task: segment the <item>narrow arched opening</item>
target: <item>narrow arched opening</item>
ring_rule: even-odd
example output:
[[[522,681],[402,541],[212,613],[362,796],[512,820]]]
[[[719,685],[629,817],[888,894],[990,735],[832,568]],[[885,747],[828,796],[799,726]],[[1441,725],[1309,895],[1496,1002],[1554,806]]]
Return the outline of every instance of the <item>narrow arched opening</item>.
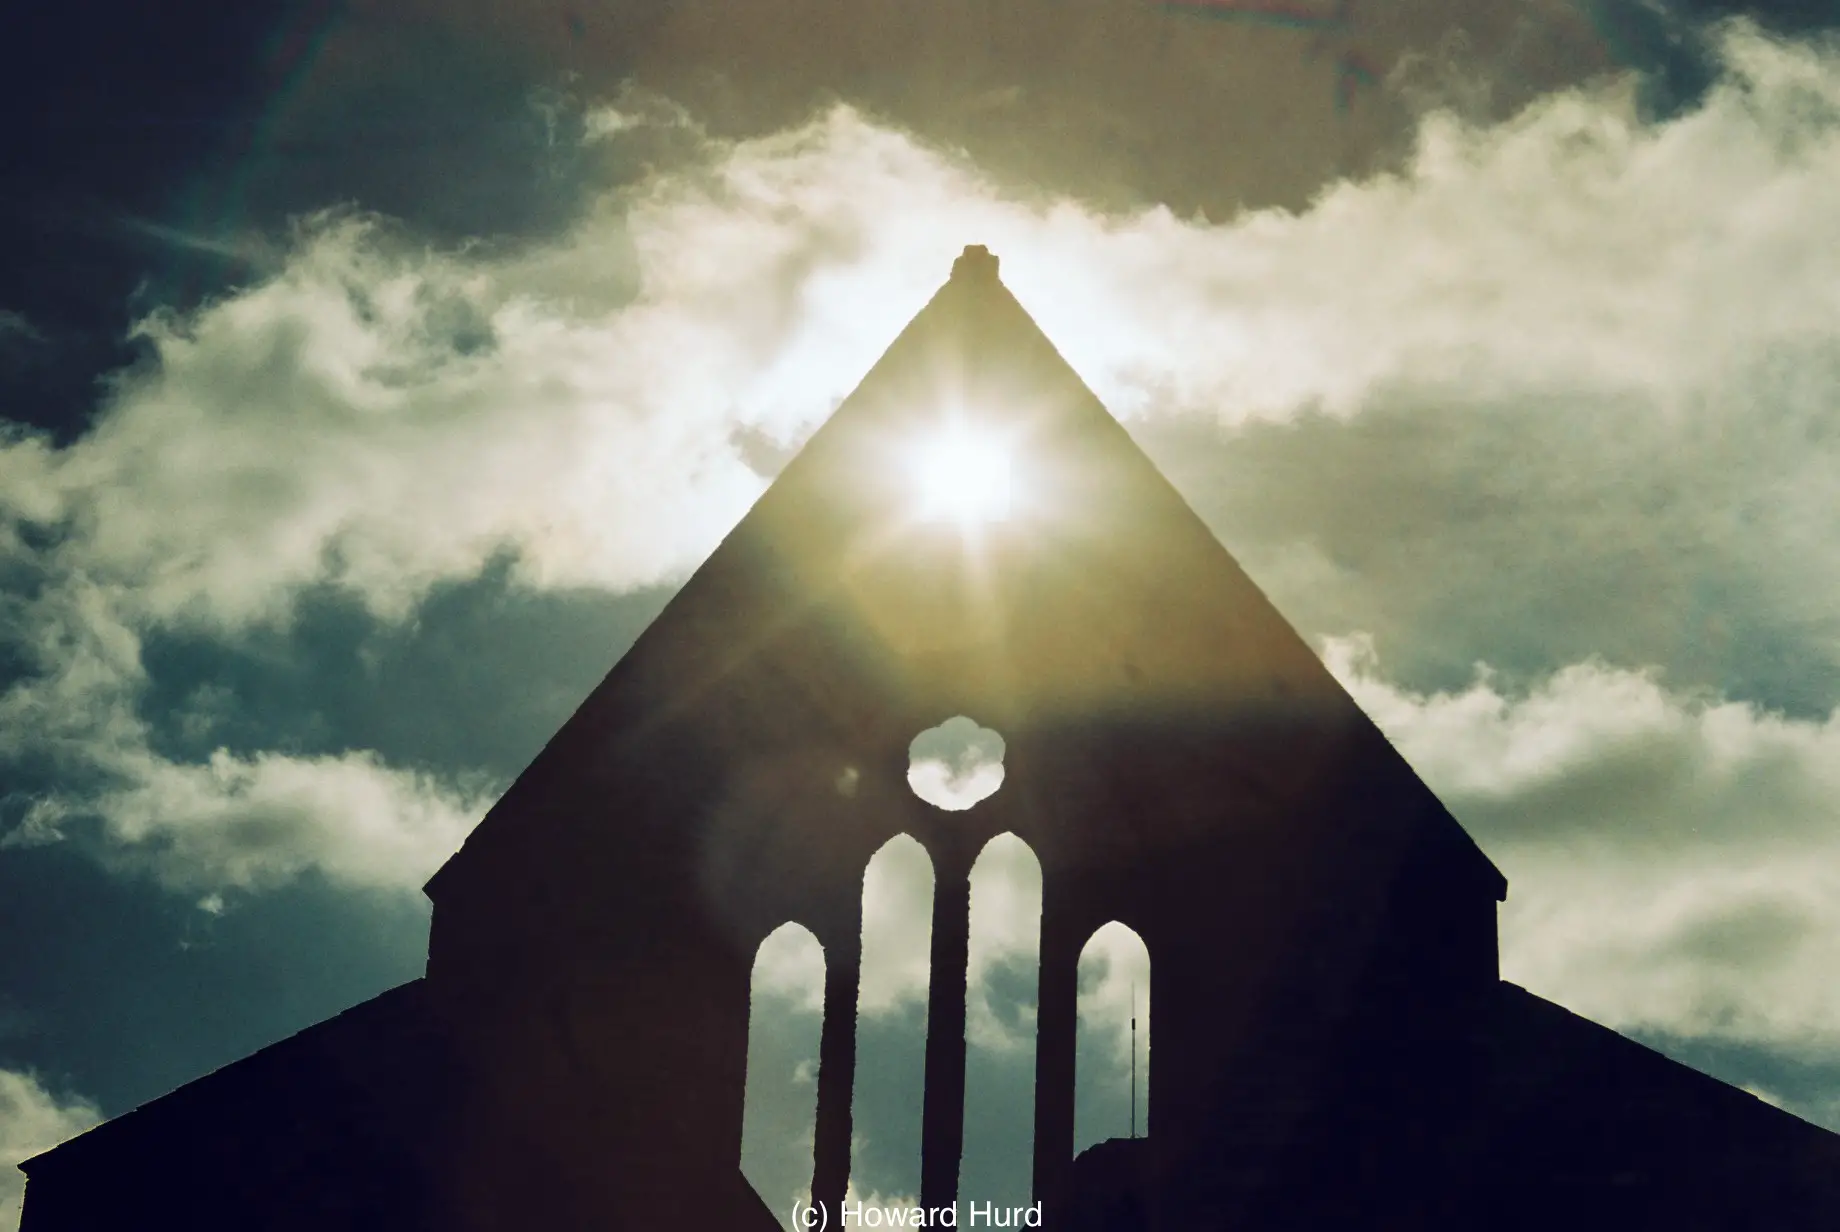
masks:
[[[1096,930],[1082,948],[1078,962],[1075,1112],[1075,1154],[1106,1140],[1148,1136],[1150,1122],[1149,1091],[1151,978],[1149,950],[1137,932],[1114,920]]]
[[[966,978],[966,1078],[963,1138],[958,1191],[962,1202],[988,1203],[1001,1210],[1030,1203],[1033,1162],[1042,879],[1040,863],[1028,843],[1007,832],[988,841],[970,871],[970,912]]]
[[[808,1200],[812,1179],[820,1032],[822,1027],[825,960],[821,945],[809,930],[791,921],[774,930],[758,947],[751,974],[747,1062],[741,1152],[741,1171],[768,1208],[785,1221],[795,1200]]]
[[[920,1191],[922,1118],[934,881],[933,863],[923,847],[909,835],[899,835],[881,846],[864,871],[862,906],[862,960],[856,1011],[856,1063],[853,1094],[850,1187],[852,1200],[899,1207],[912,1205]]]

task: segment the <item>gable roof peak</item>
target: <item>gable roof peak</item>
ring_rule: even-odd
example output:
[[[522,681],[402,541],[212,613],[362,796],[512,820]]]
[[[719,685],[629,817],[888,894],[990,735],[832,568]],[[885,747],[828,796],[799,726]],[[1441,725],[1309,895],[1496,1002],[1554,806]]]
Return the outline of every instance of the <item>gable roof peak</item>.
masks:
[[[967,245],[959,257],[954,260],[950,277],[955,280],[990,280],[998,280],[999,260],[985,245]]]

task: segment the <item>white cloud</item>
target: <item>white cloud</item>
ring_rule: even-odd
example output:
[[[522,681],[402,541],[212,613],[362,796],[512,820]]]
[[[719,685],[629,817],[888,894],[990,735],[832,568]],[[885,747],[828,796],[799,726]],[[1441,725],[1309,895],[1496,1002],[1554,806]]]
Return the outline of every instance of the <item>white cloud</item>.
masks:
[[[1152,1051],[1151,1011],[1154,1001],[1150,956],[1141,938],[1129,927],[1114,920],[1098,928],[1083,945],[1078,964],[1076,1091],[1076,1151],[1113,1137],[1124,1137],[1150,1124],[1149,1073]]]
[[[453,257],[408,251],[371,224],[345,218],[316,225],[280,276],[184,318],[154,318],[141,327],[159,362],[143,376],[127,379],[98,431],[57,457],[53,478],[83,530],[75,552],[95,575],[132,586],[137,604],[156,619],[194,618],[229,624],[280,614],[294,589],[326,578],[353,586],[383,612],[399,615],[433,580],[474,573],[494,551],[516,546],[535,580],[630,585],[665,577],[727,527],[760,489],[725,440],[719,388],[700,363],[662,363],[689,341],[665,313],[636,306],[610,322],[519,293],[514,275]]]
[[[926,1002],[929,985],[931,926],[935,871],[923,846],[904,833],[890,840],[872,857],[864,873],[862,908],[862,963],[858,994],[859,1014],[899,1014]]]
[[[1840,711],[1822,721],[1798,721],[1709,697],[1670,693],[1656,675],[1589,663],[1570,665],[1524,693],[1503,694],[1484,673],[1465,691],[1413,694],[1383,679],[1370,645],[1351,639],[1330,642],[1327,658],[1336,674],[1509,877],[1511,894],[1501,914],[1503,975],[1609,1025],[1788,1048],[1810,1055],[1840,1049],[1840,989],[1830,976],[1840,965]]]
[[[925,1216],[916,1217],[913,1212],[924,1211],[916,1195],[885,1194],[875,1191],[865,1193],[859,1190],[853,1178],[846,1188],[844,1202],[851,1207],[851,1226],[907,1227],[912,1226],[925,1226],[921,1221]],[[856,1211],[858,1203],[862,1213],[859,1221]],[[841,1220],[841,1212],[836,1215]]]
[[[916,795],[939,808],[951,811],[963,810],[992,795],[1001,787],[1005,772],[1001,763],[976,761],[967,766],[958,766],[939,759],[920,759],[910,763],[907,780]]]
[[[125,764],[132,786],[103,793],[94,803],[112,838],[131,859],[149,862],[166,884],[189,887],[263,887],[283,882],[311,868],[344,885],[400,889],[419,886],[458,846],[490,801],[466,796],[429,777],[387,767],[368,752],[308,758],[265,753],[244,759],[219,749],[205,765],[178,764],[148,755]]]
[[[747,1088],[743,1123],[741,1169],[784,1226],[790,1227],[793,1201],[807,1202],[812,1169],[819,1045],[823,1007],[824,955],[816,937],[801,925],[788,923],[773,931],[759,946],[752,975]]]
[[[730,439],[743,425],[793,440],[822,418],[938,284],[961,243],[985,241],[1003,256],[1005,277],[1076,365],[1123,414],[1205,407],[1232,421],[1323,408],[1346,415],[1400,382],[1486,401],[1510,393],[1636,392],[1671,408],[1774,345],[1840,335],[1840,78],[1835,56],[1734,27],[1723,42],[1729,75],[1700,109],[1664,125],[1639,120],[1628,90],[1558,93],[1501,127],[1473,127],[1441,112],[1425,119],[1416,155],[1403,174],[1335,185],[1306,213],[1261,212],[1218,226],[1157,211],[1103,218],[1074,203],[1014,199],[970,167],[841,108],[804,128],[733,145],[703,139],[701,161],[607,196],[566,236],[519,252],[423,250],[381,225],[346,216],[309,223],[277,275],[192,313],[142,323],[157,363],[123,379],[96,432],[66,451],[15,441],[3,453],[36,517],[65,512],[82,528],[73,551],[96,577],[123,579],[149,614],[233,623],[278,615],[293,587],[328,577],[358,587],[381,611],[398,612],[436,578],[473,573],[494,549],[517,548],[533,581],[625,587],[677,575],[700,558],[761,489]],[[596,140],[677,118],[609,110]]]
[[[220,748],[203,764],[178,763],[141,750],[89,771],[127,779],[126,786],[94,791],[73,790],[34,801],[21,825],[0,839],[0,847],[34,845],[67,837],[58,826],[71,817],[97,817],[110,844],[105,857],[119,867],[152,872],[169,889],[209,891],[196,904],[210,915],[224,911],[223,888],[268,889],[312,869],[345,886],[414,891],[461,845],[462,840],[491,802],[485,795],[471,795],[433,777],[386,766],[372,753],[312,757],[265,753],[243,758]]]
[[[624,103],[589,126],[594,142],[615,143],[669,124],[695,159],[602,198],[565,234],[516,249],[427,250],[384,224],[344,215],[307,222],[269,277],[191,312],[142,324],[154,362],[120,378],[92,433],[63,450],[13,430],[0,444],[0,552],[43,570],[45,584],[5,613],[43,670],[0,696],[0,753],[46,757],[112,777],[108,790],[66,804],[104,809],[109,833],[190,885],[255,883],[310,866],[365,883],[406,878],[447,851],[475,804],[468,794],[362,758],[243,757],[185,766],[154,757],[134,711],[144,632],[176,624],[227,631],[285,619],[298,588],[327,580],[352,588],[381,616],[402,617],[436,580],[474,574],[495,551],[514,550],[525,583],[623,588],[680,575],[702,558],[763,487],[736,445],[738,431],[794,443],[823,418],[942,279],[960,244],[983,241],[1002,256],[1005,279],[1087,379],[1125,416],[1198,409],[1228,424],[1295,420],[1312,409],[1355,420],[1408,398],[1475,408],[1475,421],[1532,396],[1605,407],[1606,431],[1657,468],[1686,440],[1691,492],[1622,533],[1640,540],[1676,520],[1684,539],[1751,560],[1739,578],[1819,655],[1834,655],[1832,514],[1840,505],[1840,437],[1826,429],[1828,379],[1840,361],[1840,64],[1833,49],[1783,43],[1736,25],[1722,37],[1727,74],[1699,108],[1663,124],[1640,119],[1626,89],[1563,92],[1492,128],[1433,113],[1404,172],[1331,188],[1307,212],[1259,212],[1217,226],[1155,210],[1124,217],[1005,193],[975,168],[842,109],[794,131],[732,145],[705,138],[671,109]],[[1442,494],[1439,522],[1465,523],[1464,501],[1504,480],[1473,465]],[[1699,532],[1756,505],[1775,554],[1753,561],[1752,538]],[[1300,594],[1352,584],[1330,553],[1294,573]],[[1290,543],[1252,542],[1253,558],[1286,559],[1323,540],[1306,524]],[[1627,559],[1590,535],[1578,535],[1567,569]],[[22,520],[63,528],[54,548],[27,549]],[[1399,560],[1401,579],[1451,573],[1448,560]],[[1737,409],[1756,405],[1774,416],[1760,446]],[[1494,542],[1469,565],[1506,570],[1515,553]],[[60,809],[41,807],[34,834],[55,833]]]
[[[1098,928],[1083,945],[1079,960],[1080,979],[1077,1010],[1082,1029],[1110,1034],[1116,1057],[1116,1065],[1121,1073],[1129,1070],[1131,1019],[1137,1018],[1140,1070],[1148,1057],[1152,995],[1150,957],[1140,935],[1125,925],[1114,920]]]
[[[100,1111],[88,1101],[76,1098],[60,1098],[44,1088],[32,1074],[0,1069],[0,1232],[13,1232],[20,1224],[25,1178],[13,1165],[46,1150],[100,1123]]]
[[[742,425],[795,439],[827,413],[939,282],[960,243],[984,240],[1003,256],[1005,277],[1073,361],[1123,413],[1206,407],[1232,421],[1320,407],[1347,414],[1401,381],[1487,401],[1508,392],[1636,392],[1670,407],[1775,345],[1840,333],[1840,75],[1834,56],[1734,28],[1723,43],[1730,75],[1700,109],[1665,125],[1641,122],[1627,91],[1559,93],[1493,129],[1433,113],[1405,173],[1334,186],[1305,214],[1260,213],[1218,226],[1162,212],[1103,218],[1073,203],[1014,200],[968,166],[842,109],[798,130],[735,145],[704,141],[702,162],[609,195],[563,238],[517,252],[428,252],[380,225],[345,216],[311,222],[277,275],[192,313],[142,323],[157,362],[123,379],[96,432],[63,452],[16,440],[1,454],[30,516],[72,515],[81,528],[72,552],[94,576],[129,582],[148,613],[234,623],[275,614],[292,587],[328,577],[356,586],[381,610],[398,612],[435,578],[472,573],[495,548],[516,547],[532,580],[623,587],[676,575],[699,559],[760,489],[730,440]],[[612,110],[597,132],[668,121]]]
[[[185,890],[267,887],[312,868],[347,886],[416,889],[458,846],[489,802],[484,794],[386,765],[367,751],[308,757],[269,752],[240,757],[220,749],[204,764],[179,763],[151,751],[146,723],[134,712],[135,697],[145,682],[138,634],[119,613],[121,595],[74,577],[36,599],[27,626],[35,637],[31,650],[45,671],[0,693],[0,758],[44,758],[71,780],[30,804],[22,824],[0,839],[0,847],[56,840],[71,818],[99,818],[113,861],[151,871],[166,885]]]
[[[821,945],[809,930],[795,923],[786,923],[776,929],[763,940],[756,952],[751,980],[753,992],[775,994],[785,999],[791,1009],[822,1014],[825,976],[825,956]]]
[[[910,744],[909,786],[918,797],[945,811],[962,811],[993,795],[1001,786],[1004,778],[1004,741],[998,733],[962,715],[955,716],[917,735]]]
[[[1024,973],[1033,973],[1039,965],[1042,874],[1039,861],[1026,842],[1007,832],[988,841],[970,872],[971,897],[967,965],[967,1040],[970,1047],[1005,1052],[1025,1050],[1032,1055],[1038,990],[1033,979],[1017,980]]]

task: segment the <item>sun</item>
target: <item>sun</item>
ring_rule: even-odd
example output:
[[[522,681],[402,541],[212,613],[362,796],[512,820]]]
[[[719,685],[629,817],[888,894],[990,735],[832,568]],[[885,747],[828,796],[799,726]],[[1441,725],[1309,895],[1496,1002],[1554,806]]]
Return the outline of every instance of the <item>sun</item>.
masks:
[[[1011,460],[1003,441],[952,423],[919,444],[913,458],[921,518],[931,521],[951,520],[967,526],[1007,520],[1011,511],[1012,491]]]

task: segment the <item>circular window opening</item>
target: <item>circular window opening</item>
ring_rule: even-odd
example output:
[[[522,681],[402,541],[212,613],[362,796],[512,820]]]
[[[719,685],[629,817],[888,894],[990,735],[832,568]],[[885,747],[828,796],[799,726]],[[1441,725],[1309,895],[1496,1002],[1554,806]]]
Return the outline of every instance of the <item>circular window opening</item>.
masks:
[[[961,714],[922,732],[911,741],[908,781],[915,794],[932,805],[948,811],[963,811],[994,794],[1004,781],[1004,741],[998,733]]]

